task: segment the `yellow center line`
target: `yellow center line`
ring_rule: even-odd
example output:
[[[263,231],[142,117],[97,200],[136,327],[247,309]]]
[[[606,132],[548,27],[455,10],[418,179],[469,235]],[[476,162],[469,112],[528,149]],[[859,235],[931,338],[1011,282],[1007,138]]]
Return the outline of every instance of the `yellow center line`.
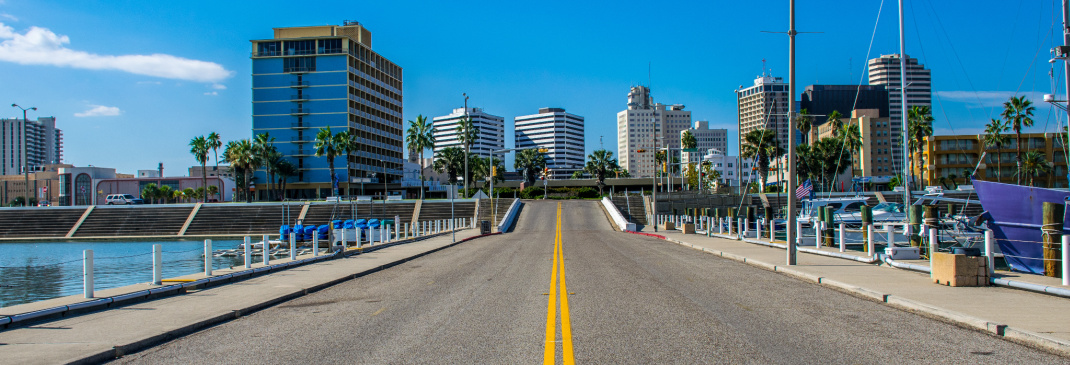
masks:
[[[556,295],[560,289],[561,300],[560,304],[561,310],[563,362],[569,365],[574,364],[574,359],[571,328],[567,298],[568,294],[565,276],[562,229],[562,205],[558,202],[555,232],[553,266],[551,280],[551,286],[549,296],[545,345],[544,352],[544,364],[555,364],[556,336]],[[557,285],[558,276],[562,279],[559,289]]]

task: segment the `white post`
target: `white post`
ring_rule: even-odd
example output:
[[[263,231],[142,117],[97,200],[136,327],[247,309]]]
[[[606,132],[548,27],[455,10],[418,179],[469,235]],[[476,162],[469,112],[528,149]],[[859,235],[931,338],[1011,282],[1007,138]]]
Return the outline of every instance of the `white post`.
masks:
[[[986,230],[984,233],[984,252],[986,259],[986,263],[988,268],[988,272],[990,276],[994,273],[994,250],[993,250],[995,242],[994,237],[994,232],[991,230]]]
[[[153,244],[153,256],[152,260],[153,264],[153,272],[152,285],[161,285],[162,281],[162,244]]]
[[[296,235],[291,233],[290,238],[290,261],[295,260],[296,256]]]
[[[934,253],[938,251],[938,230],[934,229],[928,229],[929,236],[928,241],[929,239],[929,257],[931,262]]]
[[[894,226],[890,224],[886,224],[885,229],[887,233],[887,247],[890,248],[894,248],[895,243],[894,234]]]
[[[761,223],[759,220],[756,224],[756,239],[760,239],[762,235],[762,230]]]
[[[355,245],[358,250],[362,247],[362,240],[361,238],[363,231],[362,229],[354,227]]]
[[[839,226],[839,252],[845,252],[845,246],[846,242],[845,237],[845,223],[840,221]]]
[[[875,227],[872,223],[866,226],[867,242],[867,250],[870,257],[875,257],[875,244],[874,239],[875,235],[874,233]]]
[[[395,240],[399,239],[401,235],[400,232],[401,227],[400,218],[398,215],[395,215],[394,224],[393,228],[394,226],[395,235],[394,233]]]
[[[775,221],[772,219],[768,219],[769,235],[769,242],[772,242],[771,243],[775,241],[775,231],[776,233]]]
[[[263,262],[264,266],[270,266],[270,250],[269,235],[263,235],[262,240],[263,238],[263,245],[262,254]]]
[[[84,293],[84,298],[94,298],[94,272],[93,251],[89,249],[83,251],[83,271]]]
[[[206,239],[204,242],[204,254],[205,272],[205,276],[212,276],[213,263],[212,248],[212,243],[211,239]]]
[[[1070,235],[1063,235],[1061,243],[1061,258],[1062,280],[1062,286],[1070,286],[1070,275],[1067,274],[1070,273],[1070,250],[1066,249],[1070,246]]]
[[[318,232],[313,236],[312,244],[313,256],[317,258],[319,250],[319,245]]]
[[[252,245],[250,236],[245,236],[243,242],[244,240],[244,267],[247,269],[251,268],[252,260],[251,247]]]
[[[409,223],[405,223],[404,226],[405,235],[404,233],[404,239],[408,239],[410,236],[410,225]]]
[[[801,220],[796,220],[795,234],[796,242],[796,246],[801,245],[802,241],[802,229]]]
[[[815,235],[816,239],[815,240],[815,248],[819,248],[823,239],[824,221],[817,221],[814,225]]]

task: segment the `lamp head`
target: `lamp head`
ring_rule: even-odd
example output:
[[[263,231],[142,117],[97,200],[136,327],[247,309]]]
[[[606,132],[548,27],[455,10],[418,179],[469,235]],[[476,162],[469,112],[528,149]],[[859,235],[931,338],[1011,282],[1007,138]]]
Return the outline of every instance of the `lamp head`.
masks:
[[[32,110],[36,111],[38,109],[35,107],[31,107],[30,110]]]
[[[14,107],[18,107],[18,105],[14,103],[10,106]]]

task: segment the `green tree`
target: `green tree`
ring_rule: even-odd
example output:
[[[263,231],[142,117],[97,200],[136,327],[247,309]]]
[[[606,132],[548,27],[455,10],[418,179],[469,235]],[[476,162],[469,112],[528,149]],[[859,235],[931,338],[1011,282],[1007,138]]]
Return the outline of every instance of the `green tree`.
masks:
[[[833,137],[837,137],[843,125],[842,118],[844,118],[843,114],[836,110],[833,110],[828,116],[827,122],[830,123],[830,129],[832,132]]]
[[[852,161],[858,155],[863,144],[859,124],[857,123],[848,123],[850,124],[843,125],[839,133],[839,137],[842,143],[842,147]],[[853,161],[851,170],[850,168],[852,179],[854,176]]]
[[[839,138],[831,137],[827,137],[816,141],[811,144],[810,168],[817,168],[820,177],[821,185],[827,187],[827,191],[832,191],[836,180],[836,176],[845,172],[851,168],[851,159],[849,154],[842,153],[842,143]]]
[[[1002,161],[1002,154],[1001,150],[1003,146],[1009,142],[1009,136],[1003,133],[1009,130],[1009,122],[1004,122],[998,119],[992,118],[990,122],[985,127],[985,133],[983,140],[986,147],[995,147],[996,150],[995,155],[996,159],[997,175],[996,181],[1000,181],[1002,177],[1001,167]]]
[[[187,187],[187,188],[181,190],[181,197],[189,202],[189,200],[195,199],[198,195],[196,190],[192,188]],[[202,195],[205,199],[203,202],[207,202],[206,196]]]
[[[545,155],[536,149],[526,149],[518,152],[515,157],[514,168],[521,173],[527,186],[531,186],[535,182],[536,178],[546,167]]]
[[[583,171],[589,174],[596,179],[599,190],[599,194],[602,195],[604,190],[606,174],[620,168],[617,159],[613,158],[613,152],[603,149],[593,151],[588,157],[588,160],[584,167]],[[685,132],[685,135],[690,134],[690,132]],[[693,143],[694,136],[691,137]]]
[[[812,128],[813,117],[809,115],[809,111],[806,109],[801,109],[795,119],[796,127],[802,134],[803,138],[802,144],[809,144],[809,135]]]
[[[349,131],[344,131],[334,135],[337,150],[341,153],[341,155],[346,157],[347,178],[346,179],[346,195],[350,195],[350,180],[348,177],[348,156],[359,151],[360,147],[355,135],[349,133]],[[386,175],[384,170],[383,180],[386,181]]]
[[[1028,186],[1034,186],[1034,177],[1050,174],[1053,170],[1042,152],[1035,150],[1030,150],[1024,154],[1022,161],[1022,174],[1028,177]]]
[[[329,126],[320,129],[315,138],[315,155],[318,157],[326,157],[328,164],[331,178],[332,196],[338,196],[338,190],[337,183],[338,179],[335,173],[334,161],[339,152],[337,141]]]
[[[159,197],[163,200],[163,203],[170,203],[175,197],[175,190],[171,186],[167,185],[163,185],[159,187],[158,192]]]
[[[448,147],[440,150],[436,153],[435,160],[433,164],[433,169],[437,172],[446,174],[448,183],[452,185],[456,185],[458,181],[458,174],[462,172],[466,161],[464,150],[459,147]]]
[[[471,147],[479,137],[479,128],[475,126],[468,116],[461,118],[456,129],[459,142],[463,145],[464,149],[465,155],[471,154]],[[468,159],[465,159],[465,163],[464,167],[465,175],[464,188],[466,195],[468,190],[470,174],[469,173]]]
[[[147,201],[151,203],[155,202],[158,195],[159,189],[156,183],[148,183],[142,188],[141,193],[141,198],[145,201]]]
[[[1024,96],[1016,97],[1012,96],[1008,101],[1004,103],[1004,110],[1001,115],[1010,125],[1011,129],[1014,130],[1016,137],[1016,162],[1018,170],[1017,184],[1022,184],[1022,170],[1023,159],[1021,130],[1025,127],[1032,127],[1034,123],[1031,117],[1036,108],[1032,106],[1032,102]]]
[[[470,155],[470,164],[472,168],[473,181],[479,180],[484,181],[487,185],[490,182],[492,173],[493,171],[493,176],[494,182],[499,182],[503,181],[504,163],[500,158],[494,157],[492,158],[492,162],[488,165],[488,159],[474,155]],[[495,167],[492,170],[491,166]]]
[[[921,167],[925,165],[922,158],[923,145],[929,136],[933,135],[933,128],[932,123],[934,119],[931,114],[930,106],[912,106],[908,111],[908,149],[915,154],[915,158],[911,160],[911,172],[917,167],[919,176],[918,180],[920,184],[925,185],[924,174]]]
[[[218,151],[223,145],[219,134],[213,131],[214,132],[210,132],[207,138],[208,142],[208,147],[212,149],[215,160],[215,166],[214,170],[218,178],[219,174],[218,172],[219,160]],[[221,180],[217,180],[217,185],[223,184]],[[222,189],[222,186],[217,186],[217,191]]]
[[[741,157],[754,160],[757,166],[760,182],[760,186],[764,187],[766,182],[770,163],[770,147],[778,144],[773,131],[764,129],[749,131],[744,137],[743,141]]]
[[[215,185],[209,185],[207,191],[208,191],[208,195],[211,196],[216,197],[217,202],[218,201],[222,201],[221,197],[217,197],[220,191],[219,186]]]
[[[281,195],[280,198],[285,200],[286,196],[286,186],[290,177],[297,176],[298,173],[297,168],[294,164],[284,159],[285,160],[280,161],[276,167],[279,181]]]
[[[206,172],[206,166],[210,144],[208,140],[203,136],[197,136],[190,141],[189,146],[191,147],[190,151],[202,168],[202,186],[207,185]],[[207,196],[203,196],[203,202],[207,202]]]
[[[227,143],[224,149],[224,159],[230,163],[232,170],[241,175],[241,182],[239,185],[241,188],[241,196],[245,198],[246,202],[251,202],[253,197],[249,193],[250,175],[259,165],[258,157],[253,147],[252,143],[248,138],[235,141],[231,141]]]
[[[427,118],[419,114],[415,121],[410,120],[410,126],[407,132],[406,141],[411,151],[418,151],[421,165],[420,172],[421,185],[420,194],[420,199],[424,199],[424,170],[422,165],[424,160],[424,153],[425,149],[434,149],[436,140],[434,136],[435,130],[433,123],[428,122]]]
[[[690,130],[684,130],[681,135],[680,140],[681,148],[688,149],[693,149],[697,147],[697,142],[696,138]]]
[[[267,180],[265,187],[268,192],[268,195],[272,195],[273,190],[274,176],[275,173],[274,168],[282,157],[281,153],[279,153],[273,143],[276,140],[266,132],[261,134],[257,134],[254,138],[253,142],[253,148],[260,166],[253,168],[258,169],[261,165],[265,170],[265,176]]]

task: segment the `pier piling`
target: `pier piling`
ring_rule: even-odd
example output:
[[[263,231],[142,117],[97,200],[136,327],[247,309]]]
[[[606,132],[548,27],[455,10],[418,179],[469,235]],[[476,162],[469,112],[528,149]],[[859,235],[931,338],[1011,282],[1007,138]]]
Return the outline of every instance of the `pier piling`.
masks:
[[[212,276],[213,263],[212,246],[212,240],[207,238],[204,242],[204,250],[205,276]]]
[[[269,235],[263,235],[263,243],[264,241],[263,253],[262,258],[263,256],[263,264],[268,267],[270,260],[270,253],[269,255],[270,248],[269,239]]]
[[[152,285],[161,285],[162,281],[162,244],[154,244],[152,247],[153,252],[152,257],[153,268],[152,277]]]
[[[1064,255],[1057,254],[1056,242],[1061,242],[1064,212],[1065,206],[1061,203],[1057,203],[1043,202],[1043,224],[1042,229],[1044,267],[1045,276],[1052,277],[1060,277],[1061,266],[1056,261]]]
[[[94,257],[93,250],[88,249],[83,251],[83,276],[84,298],[94,298]]]
[[[244,244],[244,267],[247,269],[251,268],[252,260],[252,248],[251,239],[249,236],[245,236],[243,240]]]

